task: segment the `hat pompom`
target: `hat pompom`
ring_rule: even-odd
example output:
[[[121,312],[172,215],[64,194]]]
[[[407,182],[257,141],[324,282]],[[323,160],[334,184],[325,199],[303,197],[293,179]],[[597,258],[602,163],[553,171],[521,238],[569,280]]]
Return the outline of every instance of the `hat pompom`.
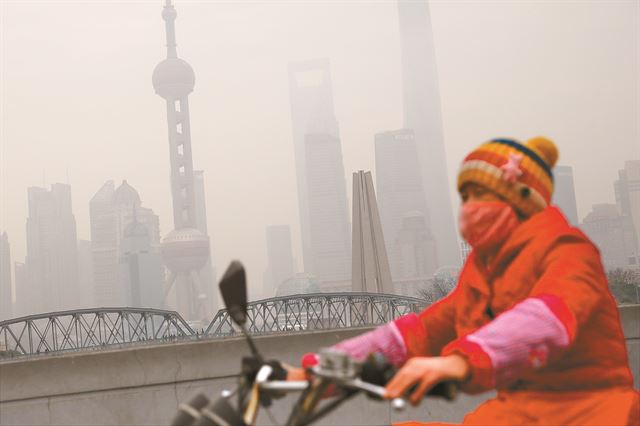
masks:
[[[555,144],[550,140],[544,137],[536,137],[529,140],[525,143],[526,146],[536,152],[549,166],[549,167],[553,168],[557,161],[559,155],[558,150]]]

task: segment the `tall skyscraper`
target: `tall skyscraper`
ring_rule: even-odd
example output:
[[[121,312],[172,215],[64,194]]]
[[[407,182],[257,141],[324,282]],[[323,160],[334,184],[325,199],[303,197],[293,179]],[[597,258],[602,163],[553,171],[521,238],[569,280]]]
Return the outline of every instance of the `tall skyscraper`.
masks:
[[[429,209],[427,220],[433,231],[437,247],[439,265],[458,265],[460,261],[457,236],[450,198],[442,124],[439,88],[429,8],[427,1],[405,0],[398,0],[398,7],[402,62],[404,120],[404,128],[414,131],[427,205]]]
[[[151,209],[143,208],[139,194],[126,180],[116,190],[113,180],[108,180],[90,201],[91,248],[93,263],[94,302],[98,306],[127,306],[130,291],[122,280],[120,262],[122,255],[122,244],[126,227],[135,220],[145,225],[149,232],[150,244],[158,251],[160,242],[158,217]],[[162,290],[163,284],[160,280],[156,285]]]
[[[350,249],[348,215],[348,209],[346,201],[346,186],[338,125],[334,111],[330,66],[327,58],[289,64],[289,81],[292,125],[302,240],[304,271],[313,274],[323,281],[348,280],[350,275]],[[318,205],[326,201],[327,205]]]
[[[194,170],[194,188],[196,208],[196,228],[205,235],[208,235],[205,188],[204,171],[198,170]],[[207,299],[207,310],[215,314],[218,308],[218,289],[216,281],[216,273],[215,269],[212,265],[211,247],[210,246],[208,261],[200,272],[200,278],[203,289],[206,293]]]
[[[437,264],[435,263],[436,255],[436,248],[433,237],[430,231],[426,226],[426,219],[423,213],[419,211],[413,211],[403,215],[400,229],[397,238],[396,243],[398,247],[399,259],[399,275],[404,279],[420,277],[429,277],[437,270]]]
[[[77,248],[78,266],[78,298],[80,307],[89,308],[97,306],[95,302],[95,290],[93,268],[92,248],[90,240],[79,240]]]
[[[163,308],[164,279],[163,274],[164,269],[161,256],[157,246],[153,247],[151,243],[151,236],[148,227],[136,219],[135,211],[133,221],[126,226],[123,233],[119,261],[120,265],[120,276],[123,284],[125,305],[134,307],[149,308]]]
[[[592,206],[592,211],[584,218],[581,228],[598,247],[600,251],[605,268],[608,270],[619,268],[626,268],[633,265],[633,259],[638,250],[638,242],[634,232],[631,218],[620,214],[615,204],[597,204]]]
[[[619,171],[619,179],[614,184],[615,195],[617,204],[621,214],[630,218],[635,230],[636,238],[640,243],[640,160],[625,161],[624,169]]]
[[[28,207],[29,215],[27,219],[27,251],[26,262],[28,277],[27,303],[31,313],[40,313],[76,307],[77,281],[77,239],[75,219],[72,212],[71,189],[69,185],[57,183],[52,186],[50,191],[44,188],[32,187],[28,189]]]
[[[563,212],[570,223],[575,226],[579,225],[573,174],[572,167],[568,166],[559,165],[554,167],[554,184],[553,203],[560,207],[561,211]]]
[[[311,271],[305,271],[312,273],[322,282],[345,282],[346,288],[351,286],[347,284],[351,277],[351,235],[348,217],[348,205],[341,148],[339,139],[330,135],[313,133],[305,135],[307,196],[309,212],[310,234],[310,241]]]
[[[12,318],[13,314],[13,297],[12,284],[11,263],[10,246],[7,233],[5,232],[0,234],[0,320],[4,320]]]
[[[391,270],[394,281],[430,277],[437,268],[437,256],[435,243],[429,222],[429,215],[413,129],[402,129],[375,134],[375,145],[376,177],[380,213]]]
[[[394,290],[385,245],[376,199],[371,172],[359,171],[353,174],[353,224],[352,245],[353,249],[352,260],[352,290],[358,292],[367,292],[393,294]]]
[[[30,306],[31,298],[28,280],[29,279],[25,263],[21,262],[14,262],[14,271],[15,293],[15,301],[13,313],[13,317],[17,317],[32,314],[30,313],[35,313]]]
[[[267,271],[263,285],[263,297],[270,297],[274,296],[279,286],[285,281],[294,275],[294,269],[290,229],[289,225],[279,225],[275,226],[267,226],[266,231],[267,255],[268,262]]]
[[[197,216],[199,209],[197,204],[192,155],[188,96],[193,90],[195,83],[195,75],[191,66],[177,56],[175,29],[175,21],[177,13],[170,0],[166,0],[162,15],[165,22],[167,57],[157,65],[153,72],[152,81],[155,92],[166,101],[171,171],[171,186],[173,206],[174,230],[165,237],[162,243],[162,252],[165,263],[172,272],[169,285],[175,288],[178,311],[189,320],[204,322],[210,320],[209,302],[207,300],[207,291],[201,282],[201,271],[209,261],[209,237],[198,229]]]

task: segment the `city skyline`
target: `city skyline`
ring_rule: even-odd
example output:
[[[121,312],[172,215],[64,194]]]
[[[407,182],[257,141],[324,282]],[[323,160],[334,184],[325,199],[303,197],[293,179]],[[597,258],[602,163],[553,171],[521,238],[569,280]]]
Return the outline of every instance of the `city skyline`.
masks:
[[[59,228],[53,235],[57,247],[68,247],[55,255],[70,264],[66,259],[69,254],[76,256],[77,267],[65,268],[65,274],[70,277],[77,276],[75,287],[65,288],[53,299],[44,294],[52,294],[46,283],[34,277],[34,261],[27,258],[27,262],[12,260],[9,254],[10,241],[6,232],[0,234],[2,265],[2,294],[11,293],[16,300],[4,304],[3,312],[12,312],[13,316],[40,313],[31,306],[25,306],[25,300],[36,298],[38,306],[44,306],[44,312],[59,310],[59,306],[70,308],[84,308],[103,305],[171,308],[160,294],[161,286],[165,281],[159,268],[163,267],[158,250],[159,245],[158,218],[151,209],[141,207],[140,195],[125,181],[115,190],[112,181],[107,181],[94,197],[92,203],[100,202],[95,213],[102,221],[117,230],[104,240],[114,245],[106,251],[113,251],[115,256],[107,276],[115,274],[119,276],[111,290],[120,291],[116,297],[98,302],[94,286],[101,281],[86,268],[105,271],[105,264],[96,264],[95,243],[101,243],[99,236],[105,234],[104,229],[95,236],[93,242],[80,239],[76,237],[70,198],[71,186],[59,183],[51,185],[51,190],[37,187],[27,188],[31,195],[33,215],[27,228],[38,234],[52,223],[51,214],[69,217],[68,233]],[[640,160],[625,162],[619,173],[620,179],[612,182],[611,189],[619,203],[596,203],[577,226],[583,230],[600,250],[605,268],[609,271],[620,268],[637,268],[640,261],[639,243],[636,237],[634,224],[639,218],[634,202],[637,197]],[[277,273],[271,266],[264,271],[259,298],[270,297],[269,293],[289,296],[296,289],[303,292],[349,291],[341,281],[322,284],[316,276],[307,272],[295,272],[291,250],[290,225],[267,226],[267,254],[271,258],[270,265],[277,265]],[[420,263],[415,255],[415,243],[411,243],[413,256],[416,261],[413,273],[393,279],[393,283],[398,294],[414,294],[423,279],[429,279],[433,275],[416,273]],[[415,214],[407,218],[417,231],[423,228],[415,228],[416,223],[424,224],[424,216]],[[398,131],[379,134],[383,137],[405,138],[410,132]],[[39,243],[33,236],[35,253],[50,245]],[[70,303],[63,295],[75,291],[79,294]],[[462,258],[470,248],[461,241],[460,249]],[[371,194],[376,190],[371,179],[371,173],[367,172]],[[412,239],[419,238],[422,232],[411,232]],[[455,269],[441,268],[443,274]],[[8,275],[6,268],[7,262],[12,266]],[[54,278],[54,287],[62,281]],[[565,173],[571,166],[561,166]],[[354,173],[354,190],[358,173]],[[119,248],[120,240],[124,241],[123,249]],[[63,207],[51,208],[55,203]],[[75,246],[68,238],[75,239]],[[14,284],[7,288],[7,281]],[[362,198],[362,189],[357,194]]]
[[[338,9],[314,6],[320,12],[320,20],[333,16],[336,10],[350,11],[336,23],[341,38],[352,48],[361,47],[356,36],[345,33],[347,17],[353,17],[353,12],[366,11],[371,23],[366,25],[364,19],[351,24],[368,37],[367,44],[376,44],[375,52],[383,54],[379,62],[371,62],[374,56],[371,50],[360,50],[361,55],[368,60],[370,75],[364,76],[344,52],[319,47],[313,54],[305,50],[292,50],[275,57],[262,78],[280,81],[271,92],[249,97],[258,87],[248,71],[241,71],[236,80],[229,78],[220,62],[203,60],[208,56],[196,54],[208,51],[196,37],[204,30],[203,22],[211,17],[208,13],[213,7],[185,3],[180,5],[180,22],[188,21],[194,23],[191,29],[185,27],[181,48],[190,49],[188,58],[196,62],[200,74],[198,98],[194,97],[194,112],[201,124],[193,130],[198,132],[198,141],[207,141],[196,167],[207,172],[207,201],[215,200],[216,206],[209,221],[209,227],[215,236],[214,251],[220,254],[216,266],[223,265],[231,258],[248,259],[249,273],[258,277],[266,263],[264,254],[256,254],[251,246],[261,239],[265,223],[251,223],[257,220],[241,196],[233,194],[251,191],[255,204],[262,205],[271,200],[265,211],[266,223],[291,223],[294,243],[299,236],[296,215],[295,182],[291,167],[291,148],[290,123],[287,117],[286,63],[292,60],[323,56],[331,58],[333,79],[336,87],[336,115],[340,122],[346,174],[358,169],[372,169],[374,177],[372,136],[376,131],[401,127],[398,32],[393,11],[396,5],[378,5],[362,9],[355,6],[342,6]],[[138,31],[145,36],[132,45],[137,60],[124,60],[128,51],[118,53],[112,62],[126,64],[124,73],[117,67],[101,73],[88,67],[92,62],[84,61],[80,71],[88,71],[87,78],[76,79],[72,91],[59,73],[67,69],[53,63],[46,79],[60,82],[62,88],[73,95],[63,106],[72,110],[82,97],[75,92],[87,89],[97,82],[107,82],[106,86],[117,95],[112,101],[105,91],[97,92],[110,108],[102,111],[100,105],[84,102],[80,117],[99,132],[78,132],[83,123],[65,132],[42,113],[47,111],[55,117],[54,109],[46,109],[47,99],[30,106],[33,115],[42,126],[24,126],[20,113],[23,103],[16,97],[19,92],[29,99],[36,94],[24,84],[31,84],[42,93],[43,89],[33,71],[18,75],[22,68],[14,61],[7,62],[7,71],[3,76],[3,100],[10,106],[3,121],[3,170],[2,229],[7,231],[11,239],[13,260],[22,261],[26,252],[26,241],[21,237],[24,233],[25,201],[24,188],[42,182],[44,167],[47,181],[66,181],[66,170],[70,169],[69,178],[74,190],[75,211],[80,238],[88,239],[88,215],[89,185],[93,190],[110,177],[131,179],[160,217],[163,236],[170,230],[169,198],[166,189],[166,160],[161,143],[166,141],[166,127],[160,126],[163,110],[153,107],[158,101],[148,87],[148,73],[158,57],[158,5],[133,5],[125,21],[138,23],[150,31]],[[513,108],[516,103],[491,101],[486,90],[503,88],[496,81],[488,78],[488,68],[469,66],[477,72],[471,80],[459,67],[463,58],[474,63],[474,58],[456,54],[452,47],[462,49],[465,35],[473,34],[474,23],[457,38],[453,36],[458,8],[441,4],[432,4],[432,12],[438,64],[441,77],[443,112],[449,171],[449,185],[453,187],[456,165],[466,151],[499,132],[522,138],[544,132],[559,143],[562,164],[570,164],[574,167],[579,217],[583,218],[592,204],[599,202],[614,202],[611,184],[624,159],[631,158],[634,153],[631,148],[638,140],[638,131],[629,117],[637,117],[637,107],[629,107],[628,98],[619,99],[621,86],[615,80],[638,86],[636,80],[629,80],[624,64],[633,65],[634,50],[629,60],[613,56],[607,75],[613,75],[615,66],[622,77],[599,81],[595,73],[582,75],[572,90],[586,86],[608,87],[606,94],[623,110],[615,109],[615,122],[622,120],[618,129],[613,129],[611,116],[591,104],[593,111],[569,116],[572,129],[542,112],[541,108],[566,91],[550,84],[557,80],[544,70],[535,77],[544,82],[548,98],[543,99],[532,93],[517,100],[536,113],[534,122],[527,123],[517,117],[517,106],[512,116],[506,110],[507,105]],[[546,13],[551,6],[494,6],[491,14],[476,6],[464,11],[466,17],[474,11],[480,13],[479,21],[485,24],[502,15],[519,17],[523,11],[533,11],[548,20],[552,31],[558,31],[567,13],[579,11],[576,27],[580,36],[588,35],[596,14],[587,5],[580,9],[566,5],[559,6],[559,17],[551,19]],[[44,26],[37,15],[22,29],[17,28],[18,23],[25,23],[22,13],[31,10],[28,6],[2,5],[7,25],[7,36],[3,41],[3,56],[10,59],[19,54],[17,47],[30,45],[24,34],[32,21]],[[212,111],[207,107],[223,100],[231,101],[225,107],[232,113],[247,118],[262,132],[263,138],[246,136],[236,120],[231,127],[224,127],[224,122],[229,121],[217,106]],[[234,171],[216,159],[221,151],[238,160],[228,162],[243,164],[264,178],[263,182],[234,182]],[[603,15],[601,25],[609,25],[615,21],[628,35],[636,31],[625,16],[633,17],[634,9],[630,12],[619,5]],[[251,139],[268,144],[273,153],[268,168],[260,156],[249,151],[258,147]],[[615,152],[608,157],[603,155],[598,144],[605,132],[617,141]],[[103,115],[114,119],[132,133],[125,138],[110,133],[111,122],[97,119]],[[64,142],[51,151],[40,141],[47,140],[37,133],[37,127],[48,128],[52,138]],[[226,16],[251,18],[255,8],[226,6]],[[579,127],[591,114],[597,115],[601,124],[590,134]],[[607,40],[589,39],[589,47],[596,55],[609,50]],[[102,55],[112,54],[114,40],[110,40],[108,46],[99,44],[90,46]],[[35,158],[28,162],[26,150],[40,149],[43,158],[50,158],[49,164]],[[34,49],[35,54],[24,63],[34,70],[47,67],[33,65],[47,55],[37,56],[39,49]],[[279,129],[273,133],[265,132],[270,128],[256,117],[262,112]],[[522,69],[509,65],[515,83],[527,76]],[[560,37],[561,46],[583,46],[579,39]],[[149,119],[141,115],[135,122],[145,133],[135,129],[128,117],[150,110]],[[481,43],[502,33],[491,30],[477,48],[489,52],[493,50]],[[553,72],[568,73],[574,69],[571,63],[565,61]],[[592,57],[578,48],[573,59],[578,63]],[[152,148],[159,159],[141,155],[139,146]],[[477,102],[458,93],[462,90],[476,89]],[[63,153],[72,148],[77,158],[69,155],[56,163],[57,151]],[[80,41],[73,48],[85,58],[87,45]],[[637,45],[620,35],[614,40],[632,48]],[[488,121],[485,126],[467,118],[479,112],[479,118]],[[62,16],[61,21],[74,28],[82,24]],[[93,151],[102,153],[100,163],[90,162]],[[220,88],[215,81],[231,86],[219,95],[214,95]],[[590,157],[581,157],[584,144],[592,148]],[[597,181],[592,181],[592,169],[602,170]],[[62,32],[53,38],[64,44],[66,33]],[[237,221],[247,225],[242,230],[230,225]],[[105,133],[114,144],[106,144],[100,133]],[[218,48],[222,46],[219,37],[210,37]],[[63,49],[67,56],[71,55],[71,64],[77,65],[75,56]],[[294,247],[295,257],[301,260],[300,247]],[[125,86],[128,98],[115,86]],[[445,28],[445,22],[454,22],[451,31]],[[365,95],[377,86],[375,97]],[[268,8],[257,8],[260,12],[275,13]],[[540,48],[549,46],[549,42],[541,39]],[[217,49],[222,58],[234,58]],[[43,4],[38,13],[43,13],[49,7]],[[152,47],[148,56],[144,48],[147,44]],[[207,123],[207,117],[219,117],[211,123]],[[18,189],[10,188],[6,180],[10,180]],[[213,130],[215,126],[222,128],[220,135]],[[535,58],[538,51],[534,46],[531,56]],[[232,94],[246,102],[242,106]],[[249,85],[250,89],[243,90],[240,83]],[[391,43],[375,43],[385,38]],[[122,103],[122,99],[130,99],[132,104]],[[275,192],[267,199],[268,189]],[[56,52],[56,44],[47,45]],[[21,164],[19,174],[14,164]],[[38,32],[32,32],[32,37],[38,38]],[[265,60],[259,54],[254,60]],[[480,99],[485,103],[479,111]],[[243,39],[241,45],[246,47],[247,40]],[[376,123],[362,124],[369,119]],[[145,167],[138,167],[143,158]],[[512,45],[500,45],[507,50]],[[59,5],[62,11],[69,6]],[[483,111],[492,111],[492,117]],[[121,161],[114,160],[115,153]],[[228,32],[229,26],[221,25]],[[378,34],[371,28],[379,28]]]

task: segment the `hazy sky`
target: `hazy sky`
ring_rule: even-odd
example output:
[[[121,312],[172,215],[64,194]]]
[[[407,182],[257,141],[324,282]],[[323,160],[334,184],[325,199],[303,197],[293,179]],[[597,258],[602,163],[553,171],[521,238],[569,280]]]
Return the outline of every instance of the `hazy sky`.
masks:
[[[229,2],[176,0],[178,55],[193,65],[197,83],[190,100],[194,167],[205,170],[209,233],[218,274],[233,257],[245,261],[252,286],[260,289],[266,261],[265,226],[273,224],[292,224],[294,251],[301,261],[287,74],[287,62],[327,56],[331,61],[336,113],[340,125],[346,177],[350,194],[351,172],[359,169],[374,170],[373,136],[376,132],[399,128],[402,124],[399,38],[396,5],[393,1],[370,2],[298,1]],[[89,200],[107,179],[126,180],[139,191],[144,205],[159,214],[163,236],[172,226],[165,102],[154,93],[150,80],[154,66],[165,57],[162,1],[0,1],[1,194],[0,229],[9,232],[13,260],[22,261],[26,252],[27,186],[70,182],[79,238],[89,239]],[[626,159],[640,159],[640,1],[440,1],[430,2],[441,91],[451,194],[458,165],[465,153],[490,137],[509,136],[524,139],[541,133],[557,141],[562,163],[573,166],[580,219],[595,202],[614,202],[613,181]]]

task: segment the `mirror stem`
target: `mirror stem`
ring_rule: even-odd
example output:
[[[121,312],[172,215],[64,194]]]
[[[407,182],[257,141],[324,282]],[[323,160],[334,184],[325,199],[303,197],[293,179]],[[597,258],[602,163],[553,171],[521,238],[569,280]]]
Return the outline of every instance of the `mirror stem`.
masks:
[[[258,359],[262,360],[262,358],[257,349],[250,335],[247,331],[244,324],[243,323],[240,327],[247,341],[253,356],[257,358]]]

